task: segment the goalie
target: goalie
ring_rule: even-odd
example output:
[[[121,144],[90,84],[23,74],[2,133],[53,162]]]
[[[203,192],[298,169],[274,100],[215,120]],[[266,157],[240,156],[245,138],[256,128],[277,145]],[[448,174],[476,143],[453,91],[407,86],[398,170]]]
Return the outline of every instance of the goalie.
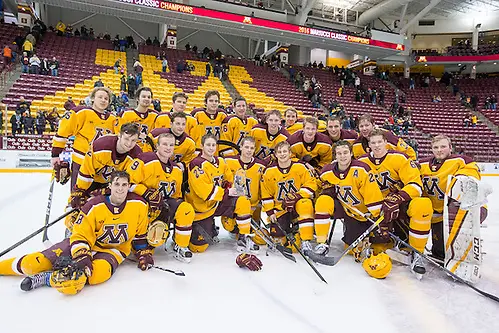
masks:
[[[437,135],[432,140],[432,157],[421,161],[421,172],[423,183],[423,195],[429,198],[432,202],[434,211],[431,222],[432,240],[432,256],[443,261],[445,267],[457,275],[470,282],[476,282],[479,277],[479,271],[482,260],[480,238],[480,224],[486,218],[487,210],[483,205],[486,201],[487,187],[479,183],[481,177],[478,165],[469,157],[451,154],[451,140],[446,135]]]

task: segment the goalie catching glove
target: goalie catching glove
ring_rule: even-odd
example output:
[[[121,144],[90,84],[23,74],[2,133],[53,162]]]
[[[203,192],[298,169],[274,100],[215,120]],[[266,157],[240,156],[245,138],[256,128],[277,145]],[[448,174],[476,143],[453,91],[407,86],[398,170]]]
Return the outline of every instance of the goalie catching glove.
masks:
[[[56,180],[56,181],[62,185],[66,184],[70,179],[71,178],[70,165],[68,162],[64,161],[59,161],[54,164],[54,176]]]
[[[258,271],[262,269],[263,265],[263,264],[257,256],[252,254],[244,253],[242,253],[236,257],[236,264],[241,268],[247,268],[252,271]]]

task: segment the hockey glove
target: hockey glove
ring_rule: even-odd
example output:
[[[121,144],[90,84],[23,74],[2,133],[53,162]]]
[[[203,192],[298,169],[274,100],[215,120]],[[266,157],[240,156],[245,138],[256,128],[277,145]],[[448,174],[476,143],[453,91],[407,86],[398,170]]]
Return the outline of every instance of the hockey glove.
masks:
[[[144,199],[148,202],[150,210],[151,211],[157,211],[162,209],[163,203],[163,196],[160,190],[151,189],[147,189],[144,193],[143,195]]]
[[[236,263],[240,268],[244,268],[245,267],[252,271],[257,271],[262,269],[263,264],[260,260],[259,258],[252,254],[244,253],[242,253],[236,257]]]
[[[71,201],[70,203],[72,208],[79,209],[85,204],[88,198],[87,199],[86,191],[77,187],[75,187],[71,194]]]
[[[321,184],[322,190],[321,195],[324,195],[329,196],[334,199],[335,199],[337,194],[336,187],[335,185],[331,184],[328,182],[322,182],[322,186]]]
[[[400,191],[396,193],[391,193],[387,195],[383,202],[381,210],[382,210],[384,217],[384,221],[390,222],[398,218],[399,212],[399,206],[403,203],[410,200],[410,196],[404,191]]]
[[[92,197],[101,196],[99,195],[109,196],[111,193],[111,191],[109,187],[104,187],[106,188],[97,189],[90,192],[90,196]]]
[[[297,203],[303,197],[298,193],[291,193],[291,192],[287,194],[286,195],[283,201],[283,205],[285,209],[289,212],[293,212],[295,209],[296,202]]]
[[[87,277],[91,276],[93,270],[93,266],[91,252],[86,248],[82,248],[75,252],[72,257],[73,257],[73,261],[77,268],[84,272]]]
[[[232,187],[232,183],[226,180],[223,180],[221,184],[221,186],[224,190],[227,189],[231,188]]]
[[[154,264],[153,254],[153,250],[149,248],[148,248],[141,250],[137,251],[136,255],[138,260],[138,265],[137,267],[143,271],[145,271],[151,268]]]
[[[70,169],[70,165],[68,162],[64,161],[59,161],[54,164],[54,174],[56,181],[62,185],[66,184],[70,179],[71,177]]]

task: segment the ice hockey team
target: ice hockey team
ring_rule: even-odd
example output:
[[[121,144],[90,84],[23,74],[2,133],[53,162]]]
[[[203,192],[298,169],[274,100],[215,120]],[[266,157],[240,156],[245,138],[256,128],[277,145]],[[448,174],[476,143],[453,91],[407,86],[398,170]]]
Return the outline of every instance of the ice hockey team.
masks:
[[[418,252],[428,253],[445,267],[468,281],[477,282],[481,265],[480,224],[487,217],[479,167],[473,160],[465,156],[452,154],[451,140],[446,135],[436,135],[431,142],[432,157],[417,161],[414,149],[390,132],[377,128],[370,114],[361,115],[358,122],[359,132],[341,129],[342,120],[334,116],[323,121],[313,117],[298,118],[298,111],[291,108],[285,111],[270,110],[260,119],[248,114],[247,101],[241,96],[233,102],[234,115],[219,108],[220,96],[218,90],[205,93],[205,107],[186,112],[188,97],[185,93],[175,93],[172,98],[172,110],[160,114],[151,108],[153,91],[144,86],[137,91],[137,107],[116,116],[107,111],[113,93],[106,88],[97,87],[90,94],[93,107],[78,107],[66,112],[53,139],[52,163],[56,180],[61,184],[70,183],[71,195],[68,201],[65,239],[42,251],[0,261],[0,275],[25,275],[20,288],[27,291],[43,286],[50,286],[65,294],[76,294],[85,286],[106,282],[128,257],[143,271],[154,266],[154,253],[166,247],[166,241],[172,233],[171,249],[174,258],[186,263],[195,260],[195,253],[207,251],[218,243],[219,227],[213,218],[220,217],[221,226],[229,232],[239,253],[236,258],[237,265],[257,272],[263,265],[257,255],[259,247],[274,244],[317,258],[328,256],[332,221],[342,221],[345,247],[356,244],[351,253],[369,275],[375,278],[385,278],[391,271],[392,259],[404,262],[420,278],[425,272],[425,262]],[[74,136],[71,162],[60,158],[68,138]],[[374,222],[380,225],[364,239],[357,240]],[[405,241],[410,247],[396,241],[394,235]]]

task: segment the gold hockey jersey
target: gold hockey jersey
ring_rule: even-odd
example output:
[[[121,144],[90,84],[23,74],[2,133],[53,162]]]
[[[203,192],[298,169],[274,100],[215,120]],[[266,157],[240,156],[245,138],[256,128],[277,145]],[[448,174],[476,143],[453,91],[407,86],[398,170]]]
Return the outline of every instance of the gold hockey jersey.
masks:
[[[270,134],[267,129],[267,125],[256,124],[250,132],[250,136],[254,138],[256,146],[255,153],[255,157],[264,160],[270,158],[274,153],[274,148],[278,143],[282,141],[286,141],[290,135],[283,127],[274,135]]]
[[[192,116],[196,119],[198,124],[198,128],[196,138],[196,147],[201,149],[201,140],[204,135],[210,133],[216,136],[217,140],[221,137],[222,124],[223,120],[228,116],[223,110],[218,110],[215,114],[211,115],[207,113],[205,109],[196,109],[192,112]]]
[[[383,196],[377,184],[369,166],[365,163],[359,161],[353,160],[348,170],[340,171],[338,167],[338,163],[334,162],[325,166],[320,173],[320,181],[336,186],[337,193],[337,197],[344,209],[346,214],[360,221],[366,221],[366,219],[347,207],[353,206],[363,213],[370,213],[374,217],[379,217],[383,200]]]
[[[404,140],[396,136],[389,131],[383,130],[386,134],[387,138],[387,149],[397,151],[406,154],[408,158],[415,161],[416,159],[416,154],[413,148],[406,144]],[[361,136],[359,136],[357,140],[353,143],[353,150],[354,158],[358,159],[361,156],[371,151],[368,144],[368,139]]]
[[[245,171],[246,179],[245,189],[246,195],[250,200],[252,207],[256,207],[260,202],[260,186],[264,171],[266,166],[265,162],[255,158],[253,158],[251,162],[246,164],[242,162],[239,156],[226,157],[225,160],[232,173],[232,174],[236,174],[237,171],[241,169]]]
[[[90,148],[91,143],[97,138],[103,135],[114,133],[117,118],[110,113],[102,114],[89,107],[78,107],[73,110],[67,111],[61,118],[57,132],[53,139],[52,150],[51,157],[57,157],[65,148],[67,139],[72,136],[76,136],[73,145],[72,161],[81,165],[86,154]]]
[[[246,117],[244,120],[235,115],[231,115],[224,119],[222,123],[222,130],[221,135],[219,139],[229,141],[237,145],[239,145],[242,139],[249,134],[251,130],[258,122],[254,117]],[[226,145],[220,145],[219,151],[222,156],[233,156],[237,155],[237,151],[233,148]]]
[[[164,133],[170,133],[174,135],[175,139],[174,155],[172,157],[173,163],[183,163],[187,167],[192,160],[197,156],[196,147],[194,140],[185,133],[180,136],[175,136],[169,128],[156,128],[151,132],[149,136],[151,140],[155,146],[157,145],[159,136]]]
[[[95,140],[92,145],[91,150],[88,151],[80,168],[76,183],[76,186],[81,189],[85,190],[89,188],[93,182],[104,184],[109,182],[111,173],[115,170],[121,171],[126,170],[128,166],[132,164],[133,160],[139,156],[142,152],[138,145],[137,145],[130,151],[124,154],[119,154],[116,149],[118,139],[118,135],[106,135]]]
[[[185,131],[192,139],[196,140],[198,122],[191,114],[183,112],[186,116],[186,126]],[[154,128],[171,128],[171,117],[172,111],[158,114],[154,123]]]
[[[93,198],[83,206],[74,226],[72,234],[70,238],[71,252],[74,255],[80,248],[86,248],[92,251],[104,252],[110,254],[121,264],[131,252],[132,240],[145,238],[147,232],[148,222],[148,206],[144,199],[133,193],[128,193],[126,200],[119,206],[115,206],[111,204],[108,196],[100,196]]]
[[[140,131],[138,145],[143,151],[146,144],[146,140],[145,139],[152,129],[153,129],[155,120],[158,114],[155,110],[148,109],[145,113],[138,112],[134,109],[129,109],[124,111],[120,118],[118,118],[118,124],[116,129],[116,133],[119,133],[122,125],[128,123],[136,123],[140,124]]]
[[[291,146],[292,157],[301,160],[304,156],[308,155],[316,160],[320,168],[324,167],[327,164],[331,163],[332,159],[332,141],[325,135],[321,133],[317,133],[313,142],[309,143],[305,143],[303,136],[303,131],[298,131],[287,139]]]
[[[366,154],[358,160],[365,163],[371,168],[371,172],[375,177],[379,187],[385,197],[391,192],[396,192],[401,190],[405,192],[412,198],[421,197],[422,193],[422,183],[419,170],[416,162],[408,158],[405,154],[395,151],[390,150],[383,158],[379,159],[373,157],[372,154]]]

